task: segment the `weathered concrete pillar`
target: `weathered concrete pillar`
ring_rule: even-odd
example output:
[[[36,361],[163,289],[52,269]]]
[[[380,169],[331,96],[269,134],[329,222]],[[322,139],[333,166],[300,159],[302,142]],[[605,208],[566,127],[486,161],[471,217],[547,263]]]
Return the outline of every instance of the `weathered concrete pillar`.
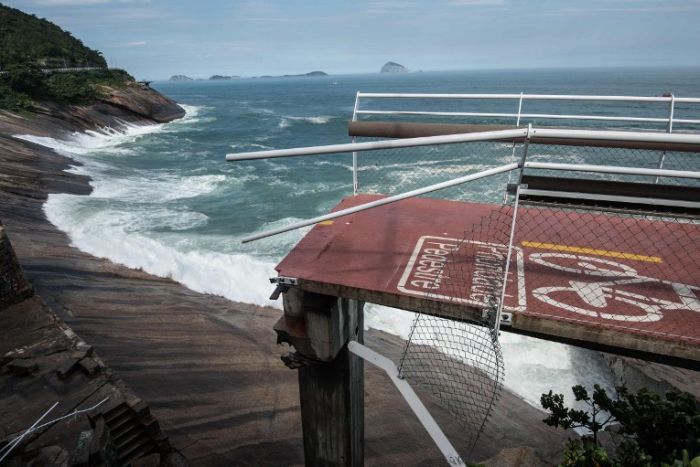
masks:
[[[291,288],[284,295],[285,314],[275,326],[279,341],[287,342],[295,347],[296,352],[282,358],[290,368],[299,368],[299,386],[304,442],[305,461],[307,466],[362,466],[364,457],[364,365],[362,359],[349,352],[346,346],[349,340],[363,341],[363,303],[334,297],[310,293],[297,288]]]

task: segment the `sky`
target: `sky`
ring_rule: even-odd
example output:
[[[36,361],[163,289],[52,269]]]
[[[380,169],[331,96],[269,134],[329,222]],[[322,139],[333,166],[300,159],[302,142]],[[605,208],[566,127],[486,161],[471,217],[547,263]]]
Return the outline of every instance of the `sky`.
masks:
[[[700,66],[700,0],[355,0],[349,1],[311,0],[0,0],[3,4],[52,20],[91,47],[102,51],[112,67],[124,68],[139,79],[164,79],[175,74],[206,78],[214,74],[249,76],[303,73],[318,69],[332,74],[377,72],[386,61],[396,61],[411,70],[466,70],[470,69],[617,66]]]

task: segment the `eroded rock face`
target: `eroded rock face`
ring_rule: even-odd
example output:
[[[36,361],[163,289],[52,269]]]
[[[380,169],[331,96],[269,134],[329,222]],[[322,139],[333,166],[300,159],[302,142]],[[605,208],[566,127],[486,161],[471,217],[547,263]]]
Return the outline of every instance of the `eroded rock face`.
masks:
[[[98,89],[98,98],[101,102],[122,108],[131,112],[160,123],[165,123],[183,117],[186,111],[173,100],[147,87],[136,85],[132,85],[125,88],[119,89],[115,89],[103,86]]]
[[[33,295],[33,290],[31,286],[24,276],[9,240],[1,223],[0,224],[0,310],[1,310],[12,304],[17,303]]]

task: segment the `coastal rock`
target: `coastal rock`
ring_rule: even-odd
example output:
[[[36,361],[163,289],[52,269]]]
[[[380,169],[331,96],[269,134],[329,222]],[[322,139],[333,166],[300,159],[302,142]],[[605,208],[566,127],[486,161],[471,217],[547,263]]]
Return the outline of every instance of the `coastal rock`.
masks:
[[[32,295],[33,290],[29,283],[24,276],[14,251],[5,232],[4,226],[0,223],[0,309],[20,301]]]
[[[125,109],[140,116],[153,120],[159,123],[165,123],[183,117],[186,111],[173,100],[148,87],[135,85],[119,89],[110,88],[102,85],[98,90],[98,101]]]
[[[383,65],[380,71],[380,73],[406,73],[409,71],[404,66],[399,64],[395,62],[389,61]]]
[[[193,81],[193,78],[189,77],[185,75],[174,75],[169,78],[169,81],[181,82],[186,81]]]
[[[696,371],[625,357],[608,354],[602,354],[610,369],[615,379],[615,385],[625,385],[629,390],[636,392],[643,387],[662,395],[670,391],[679,391],[691,393],[695,398],[700,400],[700,379]]]

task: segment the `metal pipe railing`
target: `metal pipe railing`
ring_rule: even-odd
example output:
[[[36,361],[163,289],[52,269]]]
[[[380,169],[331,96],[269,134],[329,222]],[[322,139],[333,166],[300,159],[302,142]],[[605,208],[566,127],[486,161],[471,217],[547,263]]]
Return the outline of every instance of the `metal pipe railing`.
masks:
[[[358,92],[356,96],[354,116],[361,115],[402,115],[456,117],[507,118],[521,118],[563,120],[578,120],[637,123],[665,123],[668,128],[673,128],[673,124],[700,125],[700,119],[687,118],[679,119],[674,118],[674,112],[667,113],[662,117],[648,117],[632,116],[556,114],[534,113],[523,113],[523,101],[589,101],[625,103],[670,103],[672,110],[676,103],[687,104],[700,104],[700,98],[680,98],[673,95],[663,96],[623,96],[577,95],[518,94],[463,94],[457,93],[445,94],[423,93],[366,93]],[[518,108],[517,113],[504,112],[457,112],[398,110],[364,110],[360,108],[360,102],[362,98],[377,99],[418,99],[455,100],[515,100]]]
[[[595,95],[559,95],[537,94],[526,94],[522,93],[522,100],[560,100],[583,101],[604,101],[627,102],[671,102],[672,98],[677,103],[687,103],[700,104],[700,98],[686,98],[666,96],[617,96]],[[521,94],[508,93],[504,94],[469,94],[455,93],[447,94],[425,93],[369,93],[357,92],[357,98],[402,98],[411,99],[416,98],[439,99],[470,99],[474,100],[483,99],[504,100],[521,98]]]
[[[700,135],[696,134],[678,133],[659,133],[644,131],[585,130],[564,129],[536,128],[531,128],[530,137],[544,139],[596,140],[626,141],[680,144],[700,144]],[[700,153],[700,146],[698,148]]]
[[[641,123],[669,123],[669,118],[653,117],[628,117],[608,116],[586,115],[564,114],[514,113],[445,112],[431,111],[407,111],[391,110],[387,111],[379,110],[358,110],[355,114],[374,115],[402,115],[425,116],[473,117],[504,118],[520,117],[521,118],[535,118],[559,120],[579,120],[602,121],[632,122]],[[673,123],[700,124],[700,119],[674,119]]]
[[[662,133],[595,130],[575,130],[532,128],[519,128],[517,129],[422,137],[374,141],[358,143],[349,143],[320,146],[226,154],[226,161],[240,161],[262,159],[346,153],[378,150],[485,141],[509,140],[529,137],[541,140],[552,139],[629,141],[677,144],[697,144],[700,152],[700,135],[677,133]]]
[[[240,161],[270,158],[289,157],[365,151],[482,141],[498,141],[521,138],[527,143],[532,138],[539,140],[603,140],[695,144],[700,148],[700,135],[665,133],[584,130],[540,129],[529,127],[527,128],[499,131],[388,140],[360,143],[354,143],[232,154],[226,156],[226,161]],[[252,235],[242,239],[243,244],[249,242],[345,216],[462,184],[482,178],[522,168],[560,170],[632,175],[700,179],[700,172],[596,165],[532,162],[520,161],[449,180],[313,218],[286,226]]]
[[[274,158],[330,154],[401,148],[483,141],[504,140],[527,136],[527,128],[497,131],[412,138],[355,143],[350,143],[277,150],[259,151],[226,155],[226,161],[237,161]]]
[[[374,115],[396,115],[445,116],[454,117],[458,116],[469,117],[510,118],[514,117],[568,120],[614,121],[623,122],[666,123],[670,122],[668,118],[644,117],[628,117],[585,115],[564,114],[512,113],[490,113],[468,112],[445,112],[429,111],[369,110],[358,110],[355,114]],[[683,122],[690,124],[700,124],[700,119],[697,120],[687,119]],[[680,120],[674,120],[676,124]]]
[[[630,175],[653,176],[660,177],[681,178],[700,179],[700,172],[660,169],[654,169],[630,167],[612,166],[577,164],[555,163],[531,162],[525,162],[523,168],[555,170],[562,170],[580,172],[586,172]]]

